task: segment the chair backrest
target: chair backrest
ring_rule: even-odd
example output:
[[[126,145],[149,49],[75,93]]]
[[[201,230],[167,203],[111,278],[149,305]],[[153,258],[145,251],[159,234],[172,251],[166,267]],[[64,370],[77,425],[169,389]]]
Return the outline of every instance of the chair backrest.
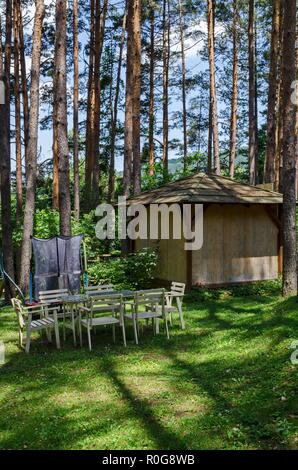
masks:
[[[95,296],[99,293],[103,292],[104,291],[113,291],[114,289],[114,288],[113,284],[104,284],[106,285],[89,286],[85,288],[85,291],[88,296]]]
[[[89,307],[93,311],[103,313],[120,311],[122,315],[123,299],[123,294],[110,294],[106,293],[105,295],[95,296],[91,296],[89,300]]]
[[[183,283],[173,281],[171,285],[171,292],[170,290],[171,295],[167,297],[167,305],[168,307],[172,307],[173,303],[173,297],[175,297],[175,295],[179,296],[181,306],[182,304],[183,298],[185,291],[185,287],[187,286]]]
[[[55,290],[41,291],[39,293],[39,299],[41,303],[56,303],[62,300],[60,298],[66,295],[69,295],[69,290],[67,289],[59,289]]]
[[[141,305],[153,305],[151,306],[158,305],[164,307],[165,301],[165,289],[147,289],[149,290],[145,290],[137,291],[135,295],[135,302],[136,306]]]
[[[184,295],[185,291],[185,287],[186,287],[185,283],[175,282],[174,280],[171,285],[171,293],[176,294]]]
[[[18,299],[16,298],[12,298],[11,301],[13,307],[17,315],[17,317],[20,328],[22,328],[25,326],[24,313],[22,302]]]

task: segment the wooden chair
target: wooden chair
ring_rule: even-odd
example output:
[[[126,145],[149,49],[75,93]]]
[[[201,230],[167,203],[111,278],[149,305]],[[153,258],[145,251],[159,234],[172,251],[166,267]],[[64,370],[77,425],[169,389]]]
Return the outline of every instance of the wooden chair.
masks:
[[[57,315],[57,319],[63,319],[63,338],[65,342],[66,336],[66,328],[70,329],[73,334],[73,338],[74,346],[76,346],[76,313],[74,305],[70,304],[63,304],[63,297],[71,294],[69,290],[65,288],[53,290],[43,291],[39,291],[39,299],[42,304],[45,304],[45,310],[47,311],[49,305],[56,304],[60,311]]]
[[[86,294],[90,297],[96,297],[100,298],[104,293],[109,293],[110,291],[111,295],[112,295],[114,291],[114,287],[113,284],[105,284],[107,285],[102,285],[92,286],[86,287],[85,290]],[[94,309],[97,313],[102,312],[109,312],[109,308],[99,304],[97,308],[95,304],[94,305]],[[119,310],[118,308],[118,312],[119,314]]]
[[[47,334],[48,340],[51,341],[51,329],[54,328],[55,330],[56,344],[58,349],[60,349],[60,341],[58,324],[57,313],[57,307],[47,308],[47,312],[51,311],[53,313],[52,317],[47,315],[43,306],[24,307],[19,299],[13,298],[11,302],[16,312],[18,320],[19,326],[19,345],[23,348],[23,334],[25,329],[27,330],[26,337],[26,344],[25,351],[29,354],[30,346],[31,331],[39,331],[46,330]],[[40,319],[32,319],[32,315],[39,315]]]
[[[159,319],[163,319],[165,324],[165,329],[168,340],[169,338],[169,333],[165,308],[165,294],[164,289],[153,289],[149,290],[144,290],[136,292],[133,301],[124,302],[124,318],[132,321],[133,323],[135,339],[136,344],[138,344],[139,330],[139,320],[146,320],[146,323],[151,318],[155,328],[155,332],[158,332],[157,326]],[[125,309],[128,305],[132,308],[130,313],[126,313]],[[140,309],[141,306],[142,312]]]
[[[179,313],[181,328],[185,330],[185,324],[183,316],[182,305],[184,295],[185,291],[185,284],[177,282],[172,282],[171,286],[171,290],[165,294],[166,298],[165,312],[169,314],[170,322],[171,326],[173,322],[172,313]],[[160,307],[157,308],[160,310]]]
[[[87,329],[88,343],[90,352],[92,348],[91,343],[91,329],[100,326],[112,325],[113,333],[113,340],[115,344],[115,325],[118,324],[121,326],[122,330],[124,346],[126,346],[126,342],[125,327],[123,315],[123,296],[120,294],[108,295],[105,297],[101,296],[100,298],[91,298],[88,306],[79,306],[79,327],[80,343],[82,347],[82,326]],[[116,316],[116,312],[120,313],[119,319]],[[95,315],[101,312],[101,316],[97,316]],[[84,314],[86,318],[83,318]],[[109,313],[109,315],[105,314]]]

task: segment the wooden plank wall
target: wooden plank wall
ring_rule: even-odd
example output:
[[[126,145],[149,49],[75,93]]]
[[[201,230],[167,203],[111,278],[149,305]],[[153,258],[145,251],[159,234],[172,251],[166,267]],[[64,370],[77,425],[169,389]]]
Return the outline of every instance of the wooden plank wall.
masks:
[[[278,229],[274,221],[270,218],[263,205],[225,205],[211,204],[204,213],[204,242],[202,250],[192,252],[192,285],[211,285],[274,279],[278,278]]]
[[[135,240],[135,251],[147,246],[158,247],[160,254],[160,259],[155,278],[167,281],[175,280],[182,282],[187,282],[187,261],[191,259],[192,267],[192,285],[206,285],[212,286],[278,278],[278,255],[279,251],[278,228],[272,217],[268,213],[264,205],[228,205],[210,204],[204,212],[204,244],[201,250],[192,252],[190,258],[184,250],[184,240]]]

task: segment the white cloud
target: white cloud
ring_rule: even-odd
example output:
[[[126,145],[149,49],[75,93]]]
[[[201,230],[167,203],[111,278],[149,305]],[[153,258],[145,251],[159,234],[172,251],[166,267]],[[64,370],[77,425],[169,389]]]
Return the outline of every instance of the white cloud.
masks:
[[[203,48],[204,46],[204,39],[206,39],[208,32],[207,20],[201,18],[199,22],[188,27],[185,33],[185,55],[186,59],[190,59],[196,57]],[[171,38],[171,48],[172,52],[181,52],[180,37],[180,32],[178,26],[172,31]],[[215,28],[215,37],[221,36],[224,32],[224,28],[223,25],[219,23]]]

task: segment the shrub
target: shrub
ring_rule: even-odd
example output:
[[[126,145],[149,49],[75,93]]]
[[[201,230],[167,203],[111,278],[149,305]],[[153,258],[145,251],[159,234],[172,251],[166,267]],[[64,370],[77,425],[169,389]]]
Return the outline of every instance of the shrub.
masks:
[[[154,272],[156,268],[158,261],[158,255],[157,251],[147,248],[143,249],[129,255],[125,260],[125,270],[126,274],[130,280],[130,283],[135,287],[145,288],[149,287],[154,277]]]
[[[106,261],[90,265],[88,270],[90,282],[94,284],[102,284],[111,283],[120,288],[145,288],[149,287],[154,277],[154,272],[156,268],[158,260],[158,253],[154,250],[145,248],[137,252],[129,254],[127,257],[123,258],[110,259]]]

